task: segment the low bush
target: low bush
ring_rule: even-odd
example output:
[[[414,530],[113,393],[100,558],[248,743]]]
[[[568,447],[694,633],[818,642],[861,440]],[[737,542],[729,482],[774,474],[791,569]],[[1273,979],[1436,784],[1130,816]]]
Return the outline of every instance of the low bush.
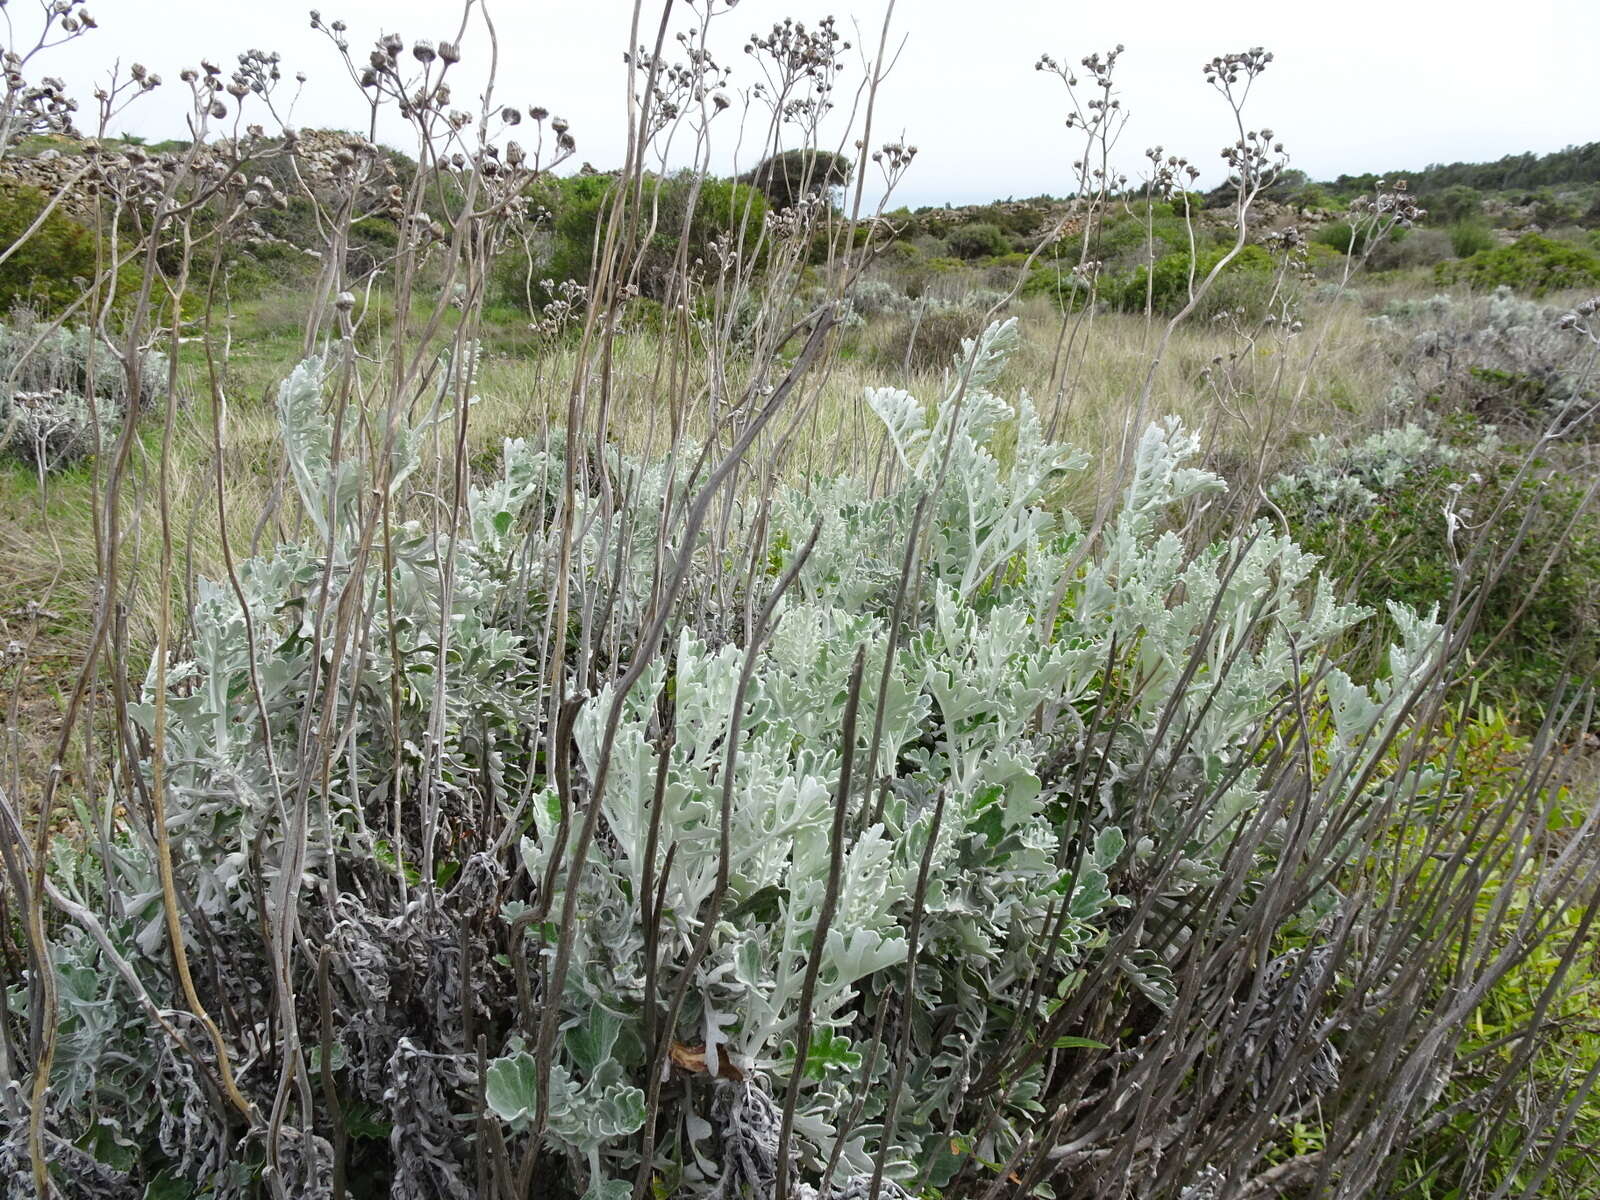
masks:
[[[950,253],[963,260],[971,260],[1000,256],[1011,252],[1011,243],[999,227],[990,223],[979,222],[959,226],[949,231],[945,240]]]
[[[1427,228],[1414,228],[1400,232],[1402,236],[1390,237],[1373,246],[1366,262],[1366,269],[1370,272],[1402,270],[1420,267],[1431,267],[1452,257],[1453,247],[1451,235],[1442,230]]]
[[[1537,434],[1553,419],[1578,419],[1600,399],[1600,385],[1583,342],[1561,327],[1563,310],[1521,297],[1503,285],[1486,297],[1463,298],[1440,294],[1426,300],[1392,302],[1379,321],[1409,323],[1417,329],[1399,364],[1410,373],[1409,390],[1416,397],[1430,397],[1433,410],[1442,413],[1464,411],[1476,420],[1510,425]]]
[[[1414,425],[1384,431],[1348,447],[1325,437],[1314,440],[1306,462],[1278,482],[1272,491],[1302,546],[1323,557],[1328,572],[1352,583],[1351,599],[1370,606],[1396,600],[1419,608],[1478,600],[1482,610],[1471,644],[1474,683],[1481,698],[1537,723],[1568,671],[1582,679],[1600,663],[1600,506],[1584,479],[1546,461],[1525,472],[1523,451],[1507,445],[1470,417],[1447,439]],[[1481,597],[1461,589],[1465,578],[1486,579]]]
[[[89,331],[81,327],[55,325],[19,309],[8,323],[0,324],[0,397],[0,446],[41,471],[60,470],[99,450],[102,442],[117,430],[129,401],[129,378],[120,360]],[[135,375],[142,404],[163,389],[167,365],[164,356],[150,351],[140,358]]]
[[[1088,283],[1064,260],[1042,258],[1034,264],[1018,293],[1024,299],[1040,296],[1050,298],[1062,312],[1074,311],[1087,301]]]
[[[1100,294],[1110,306],[1126,312],[1144,312],[1147,301],[1155,312],[1171,315],[1188,303],[1191,281],[1196,288],[1228,253],[1228,249],[1217,248],[1193,258],[1185,251],[1164,255],[1151,268],[1140,266],[1122,278],[1103,281]],[[1277,265],[1269,252],[1258,244],[1246,244],[1229,262],[1193,314],[1201,320],[1223,311],[1242,309],[1252,318],[1260,317],[1272,288]]]
[[[1578,1199],[1591,1194],[1600,1175],[1600,1099],[1585,1076],[1591,1064],[1600,1063],[1600,1033],[1593,1016],[1600,1008],[1600,929],[1593,924],[1595,896],[1567,910],[1560,919],[1575,952],[1563,955],[1546,946],[1528,957],[1485,993],[1463,1030],[1453,1070],[1429,1120],[1403,1154],[1396,1190],[1428,1200],[1481,1195],[1507,1184],[1530,1195]],[[1521,802],[1526,780],[1524,763],[1550,753],[1491,704],[1462,702],[1442,722],[1440,744],[1428,766],[1455,776],[1446,802],[1467,811],[1479,831],[1466,861],[1456,865],[1434,858],[1421,824],[1395,831],[1396,860],[1426,889],[1463,870],[1504,872],[1511,885],[1493,899],[1484,893],[1473,909],[1474,931],[1503,918],[1506,930],[1535,923],[1545,902],[1529,852],[1504,830],[1499,814]],[[1593,792],[1593,764],[1565,761],[1548,817],[1552,850],[1580,836],[1589,815],[1585,792]],[[1507,953],[1513,934],[1500,933],[1475,948],[1465,935],[1451,948],[1454,954]],[[1504,1110],[1485,1118],[1484,1097],[1506,1087],[1507,1074],[1519,1077],[1511,1087],[1517,1119]],[[1559,1112],[1572,1134],[1565,1145],[1552,1145],[1556,1123],[1533,1115]],[[1535,1192],[1531,1188],[1548,1154],[1548,1174]]]
[[[1107,217],[1096,229],[1089,248],[1089,256],[1116,268],[1132,267],[1148,258],[1152,249],[1157,259],[1173,253],[1188,252],[1191,240],[1203,255],[1223,243],[1218,240],[1225,232],[1222,228],[1199,222],[1193,209],[1187,222],[1180,213],[1171,215],[1166,204],[1153,204],[1148,212],[1142,203],[1130,213],[1116,213]]]
[[[822,150],[807,151],[791,150],[775,154],[741,177],[738,181],[762,192],[771,206],[777,210],[788,209],[809,196],[828,195],[846,184],[850,176],[852,162],[844,155]]]
[[[665,302],[677,276],[680,253],[689,276],[699,278],[716,269],[717,253],[712,244],[722,238],[742,236],[740,252],[753,253],[761,238],[769,203],[760,191],[747,185],[713,177],[698,179],[688,172],[648,178],[644,183],[648,216],[654,216],[654,226],[639,261],[637,284],[644,297]],[[582,174],[568,177],[540,179],[533,198],[551,212],[549,232],[536,239],[533,262],[521,247],[510,249],[496,259],[494,291],[498,302],[526,307],[528,279],[532,272],[534,305],[542,306],[557,298],[542,282],[588,284],[598,231],[611,208],[614,177],[608,174]],[[692,198],[695,207],[692,216],[687,212]]]
[[[1435,277],[1442,283],[1461,283],[1484,291],[1503,286],[1538,297],[1552,291],[1600,285],[1600,255],[1531,232],[1508,245],[1480,251],[1460,262],[1439,264]]]
[[[1582,212],[1581,207],[1566,196],[1556,194],[1547,189],[1542,189],[1531,198],[1531,210],[1534,221],[1547,230],[1560,226],[1571,224],[1579,219]]]
[[[56,208],[28,240],[20,241],[49,203],[49,198],[39,190],[0,179],[0,253],[10,252],[5,262],[0,264],[0,314],[20,305],[50,316],[79,298],[98,274],[99,258],[94,231]]]
[[[1463,185],[1454,185],[1423,196],[1421,203],[1426,210],[1430,224],[1445,226],[1475,225],[1481,222],[1483,215],[1483,197],[1481,192],[1475,188]]]
[[[1326,246],[1344,255],[1359,254],[1364,252],[1371,240],[1372,230],[1368,225],[1352,221],[1334,221],[1322,225],[1313,232],[1310,239],[1313,243]]]
[[[780,489],[759,516],[770,547],[754,641],[713,640],[707,596],[744,609],[744,566],[709,555],[688,593],[651,586],[656,538],[632,535],[668,503],[669,472],[606,454],[623,496],[577,493],[588,564],[617,553],[627,569],[608,583],[575,561],[572,588],[609,590],[619,644],[635,645],[661,603],[678,627],[660,656],[617,670],[565,706],[557,762],[540,765],[527,741],[545,701],[530,615],[541,612],[566,450],[507,442],[501,477],[469,492],[448,593],[421,524],[396,528],[387,568],[360,555],[362,466],[335,458],[323,362],[306,361],[281,388],[278,408],[291,476],[314,537],[239,564],[234,583],[200,585],[191,658],[150,676],[134,715],[145,735],[164,729],[166,830],[197,921],[195,986],[245,1018],[269,1004],[262,912],[330,948],[283,983],[319,1000],[298,1017],[322,1096],[344,1129],[353,1195],[389,1178],[428,1181],[433,1194],[470,1195],[473,1142],[453,1135],[468,1114],[500,1139],[527,1139],[560,1165],[545,1195],[622,1196],[653,1180],[668,1193],[740,1195],[781,1169],[861,1195],[879,1172],[896,1198],[965,1179],[969,1195],[1053,1113],[1078,1114],[1094,1146],[1120,1147],[1139,1106],[1100,1106],[1092,1080],[1120,1062],[1205,1058],[1205,1072],[1179,1071],[1163,1117],[1204,1138],[1233,1138],[1248,1111],[1261,1141],[1289,1096],[1336,1099],[1348,1081],[1319,1014],[1335,996],[1365,1023],[1389,1003],[1331,972],[1333,927],[1348,920],[1328,865],[1359,866],[1345,821],[1415,790],[1407,773],[1373,769],[1434,661],[1441,628],[1400,608],[1391,677],[1370,691],[1336,671],[1308,687],[1304,666],[1363,617],[1314,577],[1314,560],[1272,528],[1192,551],[1164,527],[1167,515],[1224,487],[1194,463],[1201,441],[1171,419],[1148,429],[1108,534],[1080,561],[1086,531],[1046,500],[1089,456],[1044,439],[1037,414],[991,392],[1017,329],[1008,322],[981,335],[966,378],[934,411],[894,387],[868,394],[898,467],[898,482],[877,496],[847,477]],[[78,1144],[112,1146],[122,1167],[237,1197],[250,1190],[253,1149],[217,1158],[230,1139],[196,1072],[153,1050],[140,1013],[179,1003],[164,962],[166,934],[150,848],[119,834],[116,870],[144,898],[108,925],[67,926],[55,942],[63,1011],[50,1126]],[[350,590],[373,597],[391,637],[369,639],[309,694],[305,683]],[[1304,705],[1328,715],[1315,766],[1271,751],[1284,715]],[[350,739],[331,759],[306,748],[306,704],[336,706]],[[93,898],[104,876],[70,854],[52,868],[62,887]],[[426,428],[401,429],[384,479],[411,475]],[[275,799],[303,772],[323,780],[290,828]],[[236,865],[250,857],[303,864],[277,889]],[[486,819],[507,822],[504,844],[461,856]],[[1251,980],[1238,945],[1287,945]],[[271,1072],[239,1073],[253,1107],[271,1102]],[[284,1169],[314,1173],[332,1151],[309,1141]],[[1082,1184],[1100,1168],[1093,1155],[1055,1168]],[[1364,946],[1388,944],[1383,921],[1361,925]],[[1224,1036],[1244,995],[1248,1032]],[[134,995],[115,963],[149,981]]]
[[[912,306],[912,301],[902,291],[886,281],[871,278],[859,281],[851,291],[848,298],[853,311],[866,319],[905,312]]]
[[[964,342],[976,337],[983,327],[983,310],[966,305],[924,300],[919,302],[909,311],[888,319],[871,331],[871,356],[883,366],[893,368],[907,367],[918,372],[941,369],[959,356]]]
[[[1468,258],[1492,249],[1499,244],[1487,224],[1477,220],[1462,220],[1452,225],[1448,230],[1452,253],[1458,258]]]

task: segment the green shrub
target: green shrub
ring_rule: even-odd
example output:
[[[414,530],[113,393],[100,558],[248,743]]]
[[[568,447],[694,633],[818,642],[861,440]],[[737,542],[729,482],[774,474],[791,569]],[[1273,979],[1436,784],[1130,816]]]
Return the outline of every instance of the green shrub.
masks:
[[[1532,198],[1532,217],[1539,225],[1546,229],[1573,223],[1578,219],[1582,210],[1578,205],[1562,196],[1558,196],[1547,189],[1543,189]]]
[[[1340,220],[1321,225],[1309,238],[1313,243],[1327,246],[1345,255],[1360,255],[1366,253],[1377,231],[1370,222]],[[1399,240],[1407,231],[1396,226],[1389,234],[1390,239]]]
[[[759,240],[769,205],[757,189],[729,180],[686,173],[648,177],[644,183],[647,222],[653,205],[655,222],[640,263],[638,282],[641,294],[655,300],[665,300],[673,277],[691,194],[694,198],[694,214],[687,224],[686,264],[692,276],[716,269],[712,241],[742,229],[744,251],[753,251]],[[555,298],[539,281],[588,283],[597,234],[611,208],[614,177],[608,174],[592,174],[542,180],[535,198],[554,214],[548,240],[531,265],[536,306]],[[518,249],[498,257],[494,291],[499,302],[526,306],[526,282],[530,265],[527,255]]]
[[[91,229],[64,214],[59,206],[44,222],[40,229],[15,249],[0,267],[0,314],[22,304],[45,316],[52,315],[75,301],[97,275],[96,237]],[[39,190],[0,179],[0,254],[10,249],[19,241],[48,204],[49,198]]]
[[[1511,244],[1481,251],[1459,262],[1440,264],[1436,269],[1436,277],[1440,283],[1463,283],[1477,289],[1490,290],[1503,285],[1536,296],[1555,290],[1590,287],[1600,284],[1600,254],[1534,234],[1526,234]]]
[[[1091,459],[1045,438],[1035,410],[992,393],[1017,329],[1011,322],[984,332],[967,383],[933,410],[894,387],[867,397],[901,472],[881,495],[846,477],[781,489],[761,515],[773,573],[794,579],[775,629],[756,645],[705,637],[690,615],[721,588],[667,594],[670,644],[623,687],[605,676],[570,709],[571,778],[584,780],[586,812],[530,746],[545,698],[534,628],[550,581],[544,525],[562,493],[564,447],[506,443],[502,476],[472,489],[452,549],[458,585],[441,599],[436,548],[417,521],[396,529],[389,569],[360,553],[365,467],[335,458],[322,361],[303,363],[280,390],[278,409],[291,480],[316,536],[238,564],[236,584],[197,584],[192,658],[172,667],[163,699],[172,851],[208,936],[194,951],[207,994],[249,996],[265,970],[258,932],[268,884],[236,864],[281,853],[287,832],[272,790],[284,772],[319,772],[324,782],[304,817],[318,853],[288,899],[322,957],[324,1003],[302,1017],[320,1088],[396,1177],[447,1181],[436,1194],[470,1195],[473,1144],[448,1135],[466,1113],[521,1136],[547,1096],[546,1149],[560,1172],[544,1196],[628,1195],[647,1104],[668,1052],[676,1072],[648,1149],[667,1183],[720,1158],[725,1196],[768,1159],[785,1088],[798,1098],[798,1182],[814,1180],[837,1146],[849,1192],[861,1196],[877,1149],[908,1183],[923,1166],[939,1189],[961,1168],[980,1181],[1039,1127],[1047,1079],[1033,1049],[1106,1054],[1104,1070],[1181,1010],[1173,975],[1187,958],[1208,990],[1230,991],[1227,946],[1317,917],[1340,903],[1320,859],[1299,885],[1305,831],[1404,793],[1405,780],[1362,782],[1366,735],[1396,726],[1438,627],[1405,614],[1394,680],[1375,690],[1338,676],[1338,740],[1321,751],[1329,792],[1295,791],[1294,818],[1266,844],[1251,843],[1256,812],[1302,778],[1298,757],[1250,764],[1305,685],[1304,665],[1361,617],[1314,581],[1314,562],[1274,529],[1192,551],[1164,529],[1169,512],[1223,491],[1222,480],[1194,465],[1202,440],[1172,419],[1146,430],[1107,538],[1095,542],[1047,497]],[[199,1078],[166,1076],[131,990],[101,958],[101,945],[68,924],[58,942],[64,1046],[50,1093],[52,1130],[89,1141],[105,1121],[149,1172],[162,1163],[156,1134],[187,1113],[215,1145]],[[383,597],[390,634],[334,661],[352,735],[343,753],[319,768],[300,734],[323,636],[336,615],[307,600],[319,587]],[[586,560],[602,546],[629,565],[619,612],[644,614],[656,539],[615,536],[608,506],[625,503],[621,528],[646,529],[676,486],[672,473],[607,455],[608,472],[635,485],[617,499],[577,492]],[[102,940],[150,981],[151,1005],[176,1006],[159,910],[149,904],[119,918]],[[494,803],[507,803],[508,851],[446,858]],[[1233,1119],[1177,1075],[1175,1100],[1207,1137],[1226,1137]],[[439,764],[438,833],[418,818],[421,745]],[[155,869],[146,846],[129,836],[116,845],[118,875],[143,888]],[[385,480],[415,471],[426,428],[401,429]],[[909,1024],[903,1072],[875,1041],[890,1014]],[[1082,995],[1096,1023],[1051,1028],[1050,1014]],[[861,1093],[871,1106],[845,1146],[833,1121]],[[927,516],[924,556],[901,568],[913,512]],[[975,1073],[996,1062],[1015,1074],[991,1092],[968,1090]],[[402,886],[434,854],[442,855],[413,910]],[[147,734],[158,720],[154,675],[133,715]],[[241,1071],[240,1086],[264,1109],[276,1080]],[[547,1018],[551,1038],[543,1076],[527,1026]],[[1295,1014],[1292,1034],[1327,1041],[1315,1009]],[[173,1169],[195,1185],[216,1168],[192,1155]],[[1297,883],[1257,905],[1256,889],[1286,871]],[[588,596],[597,583],[574,564],[569,585]],[[904,616],[894,581],[914,570]],[[653,987],[687,998],[669,1012]],[[1313,1087],[1337,1083],[1336,1058]]]
[[[1396,229],[1395,235],[1374,245],[1366,260],[1366,269],[1370,271],[1390,271],[1418,267],[1430,267],[1450,258],[1452,253],[1451,239],[1445,231],[1431,228]]]
[[[947,234],[946,241],[951,253],[960,259],[969,260],[1006,255],[1011,249],[1009,241],[997,225],[985,222],[976,222],[954,228]]]
[[[912,266],[925,257],[923,253],[914,243],[902,238],[891,242],[881,248],[878,259],[890,266],[902,268]]]
[[[1299,209],[1327,209],[1332,202],[1331,196],[1322,185],[1311,183],[1294,191],[1286,198],[1288,203]]]
[[[1192,219],[1198,215],[1205,206],[1206,197],[1203,193],[1190,191],[1186,193],[1176,193],[1168,204],[1170,215],[1177,220]]]
[[[1196,261],[1184,250],[1159,257],[1152,269],[1141,265],[1119,280],[1104,280],[1100,293],[1111,306],[1125,312],[1144,312],[1148,300],[1154,311],[1166,314],[1177,312],[1188,302],[1192,262],[1195,288],[1229,252],[1221,247],[1201,253]],[[1247,244],[1233,257],[1197,308],[1196,315],[1203,318],[1220,311],[1240,307],[1258,316],[1272,285],[1276,264],[1270,252],[1257,244]]]
[[[850,177],[851,163],[847,156],[824,150],[788,150],[771,156],[749,172],[739,177],[739,182],[760,190],[774,209],[782,210],[791,207],[807,196],[823,195],[845,184]]]
[[[1024,281],[1019,294],[1024,299],[1038,296],[1049,297],[1063,312],[1076,310],[1087,300],[1088,287],[1081,277],[1072,270],[1067,260],[1042,259],[1037,261]]]
[[[1551,944],[1539,947],[1488,991],[1467,1023],[1455,1050],[1452,1077],[1434,1109],[1441,1117],[1404,1151],[1398,1183],[1417,1197],[1472,1197],[1503,1181],[1527,1182],[1551,1132],[1549,1126],[1523,1121],[1485,1122],[1474,1101],[1509,1073],[1515,1073],[1518,1054],[1530,1053],[1520,1090],[1523,1103],[1541,1102],[1571,1111],[1572,1137],[1553,1156],[1550,1175],[1536,1195],[1577,1198],[1592,1195],[1600,1175],[1600,1093],[1581,1094],[1586,1069],[1600,1059],[1600,1034],[1591,1018],[1600,1008],[1600,927],[1583,928],[1589,905],[1574,905],[1561,922],[1577,946],[1567,962]],[[1455,773],[1454,802],[1470,810],[1483,830],[1461,870],[1483,870],[1490,863],[1516,863],[1520,847],[1496,825],[1496,816],[1523,795],[1523,764],[1539,754],[1539,748],[1494,706],[1461,704],[1440,729],[1442,748],[1428,765]],[[1550,899],[1542,895],[1534,868],[1514,868],[1503,928],[1526,927]],[[1562,789],[1546,820],[1556,844],[1576,836],[1588,814],[1580,789]],[[1400,851],[1425,886],[1450,869],[1427,857],[1426,833],[1415,824],[1397,835]],[[1496,898],[1486,891],[1477,902],[1471,934],[1459,937],[1453,953],[1471,952],[1467,943],[1487,923],[1500,919],[1490,911]],[[1493,953],[1505,952],[1509,939],[1503,932],[1490,946]]]
[[[1192,233],[1195,246],[1203,253],[1223,244],[1231,245],[1220,228],[1196,223],[1192,226],[1179,215],[1172,214],[1167,203],[1151,204],[1149,215],[1144,204],[1135,205],[1131,213],[1117,212],[1109,215],[1095,231],[1089,246],[1089,256],[1112,267],[1132,267],[1147,260],[1152,250],[1157,259],[1171,253],[1188,252]],[[1191,222],[1198,209],[1191,211]]]
[[[1477,254],[1493,249],[1498,243],[1486,223],[1471,219],[1464,219],[1450,226],[1449,233],[1452,252],[1458,258],[1469,258]]]
[[[1519,480],[1522,454],[1502,448],[1494,438],[1474,442],[1483,427],[1468,417],[1456,442],[1443,440],[1415,426],[1386,431],[1345,448],[1324,437],[1314,442],[1308,461],[1274,487],[1273,494],[1303,547],[1323,557],[1332,576],[1357,581],[1351,598],[1372,607],[1393,600],[1423,608],[1449,601],[1460,577],[1459,560],[1475,536],[1484,539],[1492,564],[1508,553],[1511,557],[1488,591],[1470,648],[1479,659],[1474,674],[1481,697],[1535,720],[1569,665],[1581,675],[1600,664],[1600,511],[1585,502],[1586,481],[1551,466]]]

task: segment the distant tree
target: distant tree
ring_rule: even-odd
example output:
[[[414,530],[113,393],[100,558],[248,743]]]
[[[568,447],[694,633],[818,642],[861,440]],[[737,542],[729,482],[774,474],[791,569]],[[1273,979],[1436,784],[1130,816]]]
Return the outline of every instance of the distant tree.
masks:
[[[1280,203],[1290,202],[1293,195],[1308,186],[1311,182],[1306,172],[1299,169],[1290,168],[1279,172],[1263,190],[1260,198]]]
[[[764,194],[772,207],[779,210],[791,207],[806,196],[824,194],[832,188],[842,186],[848,181],[851,163],[846,156],[823,150],[789,150],[769,157],[749,172],[739,177],[738,182],[755,188]]]
[[[1531,153],[1507,155],[1493,162],[1433,164],[1417,171],[1391,170],[1380,174],[1342,175],[1333,181],[1334,187],[1342,196],[1374,191],[1377,179],[1407,180],[1414,195],[1438,192],[1454,186],[1462,186],[1482,191],[1533,190],[1556,185],[1600,182],[1600,142],[1592,142],[1539,156]]]
[[[1451,226],[1476,220],[1483,212],[1482,195],[1476,188],[1462,184],[1455,184],[1436,192],[1425,194],[1421,202],[1427,211],[1429,223],[1444,226]]]

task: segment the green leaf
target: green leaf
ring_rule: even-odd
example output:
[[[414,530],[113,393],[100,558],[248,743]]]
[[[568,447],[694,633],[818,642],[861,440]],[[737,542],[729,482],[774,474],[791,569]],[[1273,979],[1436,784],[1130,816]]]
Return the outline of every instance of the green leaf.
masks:
[[[585,1023],[569,1030],[565,1038],[566,1048],[582,1075],[586,1077],[593,1076],[604,1062],[609,1060],[621,1028],[621,1020],[599,1006],[593,1006]]]
[[[144,1200],[190,1200],[195,1194],[193,1186],[181,1179],[165,1171],[152,1178],[145,1188]]]
[[[815,1080],[822,1081],[830,1070],[857,1070],[862,1062],[862,1055],[854,1051],[848,1038],[829,1029],[814,1031],[808,1047],[805,1065],[805,1077]],[[781,1063],[786,1070],[792,1070],[797,1051],[796,1043],[784,1042]]]
[[[789,899],[788,890],[776,884],[771,884],[757,890],[741,902],[731,915],[729,919],[739,924],[741,918],[747,918],[756,924],[771,925],[778,921]]]
[[[1095,837],[1093,856],[1095,864],[1103,871],[1107,871],[1118,861],[1126,846],[1126,839],[1120,828],[1113,826],[1100,830]]]
[[[531,1053],[523,1052],[493,1060],[487,1067],[485,1077],[485,1100],[490,1110],[518,1132],[536,1119],[537,1064]]]
[[[990,785],[977,792],[971,812],[975,815],[969,826],[973,831],[982,835],[991,848],[998,846],[1004,837],[1006,830],[1004,806],[1000,802],[1005,792],[997,785]]]
[[[613,1085],[600,1095],[586,1115],[589,1137],[592,1142],[602,1143],[637,1132],[644,1124],[646,1112],[645,1097],[642,1090],[631,1086]]]
[[[1088,1038],[1076,1036],[1064,1036],[1057,1039],[1051,1044],[1054,1049],[1087,1049],[1106,1050],[1110,1048],[1107,1044]]]
[[[120,1171],[127,1172],[133,1168],[138,1159],[138,1147],[119,1137],[119,1129],[106,1119],[102,1119],[80,1144],[91,1152],[97,1161],[104,1163]]]
[[[380,1109],[370,1103],[358,1100],[347,1103],[344,1112],[344,1123],[346,1132],[353,1140],[387,1141],[393,1129],[392,1124],[380,1117]]]

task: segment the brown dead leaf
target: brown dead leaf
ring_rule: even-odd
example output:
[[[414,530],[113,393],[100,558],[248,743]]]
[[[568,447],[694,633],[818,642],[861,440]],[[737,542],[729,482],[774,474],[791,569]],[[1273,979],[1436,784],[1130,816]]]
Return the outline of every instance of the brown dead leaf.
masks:
[[[692,1074],[708,1074],[705,1046],[693,1046],[673,1040],[669,1048],[669,1058],[673,1065]],[[724,1056],[719,1056],[718,1077],[734,1082],[743,1081],[743,1073]]]

